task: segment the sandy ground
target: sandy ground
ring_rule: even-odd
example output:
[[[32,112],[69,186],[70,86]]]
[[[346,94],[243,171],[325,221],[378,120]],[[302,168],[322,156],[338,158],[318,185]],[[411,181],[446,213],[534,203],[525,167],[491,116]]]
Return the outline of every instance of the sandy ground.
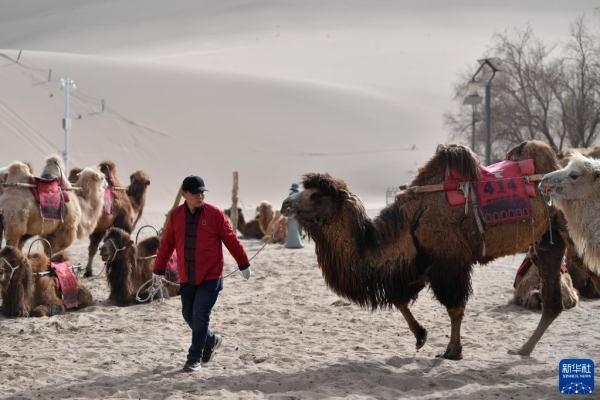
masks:
[[[411,309],[429,331],[428,343],[419,351],[415,351],[413,338],[399,312],[389,310],[372,312],[361,309],[336,296],[325,286],[314,253],[314,244],[310,243],[303,250],[289,250],[280,245],[268,245],[253,261],[253,276],[246,282],[236,273],[225,280],[225,287],[213,312],[212,327],[224,337],[223,345],[210,364],[195,374],[181,373],[190,339],[190,332],[182,318],[179,298],[122,308],[106,304],[107,286],[103,275],[85,281],[97,300],[95,305],[83,310],[49,318],[0,319],[0,398],[126,398],[167,399],[207,397],[304,399],[319,398],[433,398],[483,399],[558,398],[558,363],[563,358],[592,358],[600,365],[600,301],[582,301],[577,307],[562,314],[545,335],[530,358],[508,355],[507,350],[519,348],[538,323],[539,314],[506,304],[512,295],[513,277],[521,256],[504,258],[484,267],[476,267],[473,276],[474,294],[468,305],[463,327],[464,360],[448,361],[434,357],[444,350],[450,332],[446,312],[426,289]],[[87,242],[78,242],[72,249],[73,260],[84,262]],[[242,241],[251,257],[261,246],[259,241]],[[234,262],[228,254],[225,270],[233,270]],[[100,273],[102,265],[98,258],[94,270]]]

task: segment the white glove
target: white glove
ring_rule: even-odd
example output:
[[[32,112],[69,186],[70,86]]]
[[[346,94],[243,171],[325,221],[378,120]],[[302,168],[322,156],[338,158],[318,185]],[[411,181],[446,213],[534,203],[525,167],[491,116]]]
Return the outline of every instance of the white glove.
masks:
[[[245,280],[248,280],[250,278],[251,274],[251,268],[249,265],[246,269],[242,270],[240,270],[241,275],[243,276]]]

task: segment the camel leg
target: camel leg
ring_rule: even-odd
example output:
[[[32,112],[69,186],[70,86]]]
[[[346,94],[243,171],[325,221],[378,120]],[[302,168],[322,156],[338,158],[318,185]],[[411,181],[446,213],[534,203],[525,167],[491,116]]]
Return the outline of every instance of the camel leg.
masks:
[[[461,305],[462,306],[447,307],[447,311],[451,321],[451,336],[445,352],[442,354],[438,355],[438,357],[442,357],[448,359],[454,360],[458,360],[462,359],[462,347],[460,335],[461,325],[464,314],[465,306]]]
[[[46,237],[52,247],[52,251],[54,254],[63,250],[67,248],[74,242],[77,237],[77,229],[72,229],[72,227],[68,227],[61,225],[57,230],[50,235]]]
[[[92,268],[93,264],[93,259],[97,252],[100,243],[104,235],[104,231],[95,231],[89,236],[90,242],[88,249],[88,260],[84,276],[87,277],[91,277],[93,274]]]
[[[416,350],[422,348],[426,341],[427,337],[427,331],[414,317],[412,313],[408,307],[408,303],[402,303],[398,307],[406,321],[410,330],[416,338]]]
[[[435,262],[428,270],[429,282],[436,298],[446,307],[451,323],[451,336],[445,352],[437,356],[453,360],[458,360],[462,359],[462,348],[460,336],[460,332],[462,320],[467,301],[472,291],[471,286],[471,266],[449,260]]]
[[[516,354],[524,356],[529,356],[546,330],[562,311],[562,304],[560,276],[560,268],[565,249],[565,244],[561,236],[557,231],[553,231],[553,240],[554,244],[550,244],[550,236],[547,232],[543,237],[537,249],[537,255],[533,255],[535,264],[538,266],[542,285],[542,315],[537,327],[528,340]],[[515,354],[515,351],[510,351],[511,354]]]

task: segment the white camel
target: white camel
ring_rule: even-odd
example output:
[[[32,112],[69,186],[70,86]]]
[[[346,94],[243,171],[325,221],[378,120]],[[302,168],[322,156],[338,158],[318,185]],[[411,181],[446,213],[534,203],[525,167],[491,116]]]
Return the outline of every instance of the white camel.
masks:
[[[586,157],[578,153],[574,153],[566,167],[545,175],[540,183],[540,189],[551,198],[553,202],[563,213],[567,221],[569,233],[581,258],[596,275],[600,275],[600,160]]]
[[[102,212],[103,198],[104,177],[99,170],[92,168],[87,168],[80,172],[76,185],[83,189],[69,193],[69,201],[65,203],[61,220],[47,219],[42,218],[39,207],[32,192],[26,188],[6,187],[0,197],[0,211],[3,216],[3,227],[7,244],[20,248],[29,237],[39,235],[49,240],[53,251],[59,251],[66,248],[77,238],[81,239],[89,235],[94,228]],[[9,165],[6,183],[31,183],[33,177],[28,166],[22,162],[16,161]],[[47,160],[42,176],[49,178],[53,176],[62,176],[65,187],[70,185],[64,177],[64,166],[60,158],[51,155]]]

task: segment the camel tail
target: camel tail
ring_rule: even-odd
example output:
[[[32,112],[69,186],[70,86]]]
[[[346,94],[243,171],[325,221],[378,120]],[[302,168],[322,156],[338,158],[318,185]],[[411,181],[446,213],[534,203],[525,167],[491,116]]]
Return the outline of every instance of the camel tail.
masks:
[[[439,145],[436,151],[436,154],[434,158],[438,158],[442,160],[447,168],[454,170],[462,176],[470,181],[476,181],[480,178],[479,167],[480,163],[477,157],[471,150],[464,146],[460,145]]]

